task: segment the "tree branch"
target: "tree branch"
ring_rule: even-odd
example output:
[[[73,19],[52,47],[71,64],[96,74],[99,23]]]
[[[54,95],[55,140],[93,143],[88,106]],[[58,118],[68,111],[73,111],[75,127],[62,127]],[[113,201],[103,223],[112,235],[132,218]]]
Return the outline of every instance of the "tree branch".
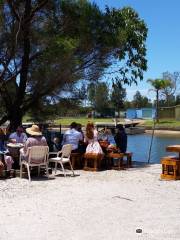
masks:
[[[37,12],[42,8],[48,3],[48,0],[42,0],[32,11],[29,18],[27,19],[26,20],[26,21],[30,21],[34,16],[36,12]]]
[[[8,120],[9,120],[9,119],[8,115],[3,116],[0,120],[0,126]]]
[[[20,20],[20,18],[17,12],[16,11],[15,7],[12,0],[9,0],[7,1],[10,9],[12,13],[19,22]]]

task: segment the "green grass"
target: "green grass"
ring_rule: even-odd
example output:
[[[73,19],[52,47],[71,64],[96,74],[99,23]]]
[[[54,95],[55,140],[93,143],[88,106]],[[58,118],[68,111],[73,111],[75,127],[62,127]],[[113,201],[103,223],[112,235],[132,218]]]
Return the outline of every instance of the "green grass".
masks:
[[[73,118],[63,117],[65,118],[61,118],[54,120],[55,125],[56,124],[66,125],[70,125],[74,121],[83,125],[84,126],[90,121],[95,123],[96,122],[113,122],[113,118],[95,118],[77,117]],[[170,119],[160,119],[158,124],[157,122],[156,125],[156,126],[163,127],[171,127],[173,128],[180,127],[180,121],[178,121]],[[145,120],[145,122],[141,125],[148,126],[153,126],[153,120]],[[29,121],[28,120],[28,116],[26,116],[23,118],[23,122]],[[120,121],[123,119],[117,119]]]
[[[90,121],[94,123],[97,122],[113,122],[112,119],[113,118],[61,118],[57,120],[55,120],[55,124],[68,125],[70,125],[73,121],[74,123],[74,121],[83,125],[85,125]]]
[[[178,121],[170,119],[160,119],[158,124],[157,122],[156,125],[156,126],[165,127],[173,127],[171,128],[176,127],[180,127],[180,121]],[[146,120],[143,125],[148,126],[152,126],[153,124],[153,120]]]
[[[65,118],[53,119],[52,119],[55,124],[68,125],[70,125],[73,121],[74,123],[74,121],[83,125],[86,125],[89,121],[94,123],[97,122],[113,122],[113,118],[91,118],[81,117],[77,117],[71,118],[73,117],[67,118],[69,117],[63,117]],[[32,120],[28,117],[30,116],[24,116],[23,118],[23,122],[32,122]]]

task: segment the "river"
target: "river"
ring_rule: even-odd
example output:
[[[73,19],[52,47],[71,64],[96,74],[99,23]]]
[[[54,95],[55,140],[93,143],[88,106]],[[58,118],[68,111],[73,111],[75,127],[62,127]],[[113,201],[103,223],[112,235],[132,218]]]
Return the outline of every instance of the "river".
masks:
[[[170,145],[179,144],[180,144],[180,132],[179,135],[169,134],[165,135],[165,134],[154,135],[151,152],[151,156],[150,161],[152,163],[160,163],[160,161],[161,157],[169,155],[176,155],[176,153],[170,153],[166,152],[166,146]],[[149,149],[151,140],[151,134],[141,134],[137,135],[128,135],[128,151],[134,152],[133,153],[133,160],[141,162],[147,162],[148,160]]]

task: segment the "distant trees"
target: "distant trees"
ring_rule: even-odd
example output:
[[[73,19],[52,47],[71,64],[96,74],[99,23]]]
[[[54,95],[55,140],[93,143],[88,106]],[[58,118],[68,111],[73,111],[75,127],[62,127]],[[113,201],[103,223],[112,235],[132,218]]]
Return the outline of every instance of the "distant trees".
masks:
[[[112,9],[108,8],[103,12],[95,5],[86,0],[69,1],[63,0],[29,0],[21,1],[14,0],[10,1],[3,1],[0,5],[0,95],[1,104],[5,108],[0,120],[0,124],[10,119],[10,129],[14,129],[22,122],[22,118],[25,113],[42,101],[51,96],[59,96],[70,92],[71,86],[81,80],[92,81],[96,81],[101,78],[105,71],[109,67],[114,63],[118,66],[116,71],[124,83],[136,82],[143,77],[143,71],[147,69],[145,43],[147,35],[147,28],[144,22],[132,8],[127,7],[120,9]]]
[[[153,88],[154,89],[150,89],[154,91],[155,91],[156,95],[156,121],[159,122],[159,96],[160,92],[167,88],[171,86],[171,81],[167,79],[150,79],[146,81],[149,82]]]
[[[113,81],[112,87],[112,91],[110,95],[110,99],[112,106],[118,113],[119,115],[120,110],[124,108],[124,105],[126,97],[126,90],[127,89],[123,88],[121,81],[120,81],[116,79],[117,80]]]
[[[151,104],[149,99],[145,96],[141,95],[142,94],[138,91],[137,90],[133,98],[132,105],[133,107],[138,108],[148,107],[152,107],[152,104]]]
[[[167,72],[169,71],[163,73],[163,79],[165,79],[166,80],[168,84],[167,85],[166,83],[161,92],[163,97],[164,97],[164,103],[166,106],[170,106],[175,105],[175,93],[176,93],[178,89],[178,85],[180,84],[180,72],[169,73],[171,72]]]
[[[109,88],[106,82],[99,82],[95,84],[90,84],[89,89],[89,91],[88,98],[91,104],[92,108],[100,114],[102,115],[100,116],[106,115],[108,114],[109,104]]]

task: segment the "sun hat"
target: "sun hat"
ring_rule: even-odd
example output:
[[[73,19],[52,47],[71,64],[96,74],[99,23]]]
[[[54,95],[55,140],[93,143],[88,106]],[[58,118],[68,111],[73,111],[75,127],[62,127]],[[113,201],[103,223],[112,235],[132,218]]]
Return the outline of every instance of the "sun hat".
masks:
[[[42,134],[42,133],[39,128],[40,127],[36,125],[32,125],[30,128],[26,128],[26,132],[29,134],[33,136],[41,136]]]

